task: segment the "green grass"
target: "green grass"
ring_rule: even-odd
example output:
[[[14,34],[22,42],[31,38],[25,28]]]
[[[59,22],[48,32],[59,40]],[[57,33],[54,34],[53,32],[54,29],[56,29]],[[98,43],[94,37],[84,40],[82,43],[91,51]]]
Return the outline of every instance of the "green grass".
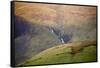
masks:
[[[96,46],[87,46],[89,47],[85,47],[81,52],[75,54],[73,60],[76,62],[85,62],[96,61]]]
[[[19,65],[20,66],[21,65],[25,66],[23,65],[35,65],[50,64],[64,63],[68,63],[83,62],[89,62],[96,61],[96,44],[92,45],[90,45],[85,47],[77,52],[73,54],[73,50],[70,46],[69,48],[68,45],[62,45],[50,48],[40,53],[28,60]]]

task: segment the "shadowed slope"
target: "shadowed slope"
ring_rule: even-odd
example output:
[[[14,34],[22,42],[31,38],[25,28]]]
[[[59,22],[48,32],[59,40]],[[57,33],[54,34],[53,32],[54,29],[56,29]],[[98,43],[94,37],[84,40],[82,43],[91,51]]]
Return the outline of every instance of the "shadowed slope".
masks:
[[[18,24],[14,26],[17,26],[14,28],[16,28],[15,32],[15,36],[17,34],[16,38],[15,39],[15,53],[16,51],[15,56],[16,64],[18,64],[24,61],[32,56],[33,56],[44,50],[54,46],[58,44],[61,44],[61,42],[55,34],[50,33],[46,27],[44,26],[34,24],[30,24],[30,23],[23,19],[18,19],[20,18],[16,17],[16,22],[14,23]]]

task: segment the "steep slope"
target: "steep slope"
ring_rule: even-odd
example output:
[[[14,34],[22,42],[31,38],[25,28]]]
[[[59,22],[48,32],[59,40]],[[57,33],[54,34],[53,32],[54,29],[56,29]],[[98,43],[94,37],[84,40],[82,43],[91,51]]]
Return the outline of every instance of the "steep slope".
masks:
[[[35,3],[25,3],[15,2],[15,15],[18,16],[19,16],[23,18],[28,21],[28,22],[32,24],[36,24],[46,26],[52,27],[58,29],[63,32],[69,34],[67,35],[72,35],[72,37],[71,41],[77,41],[97,38],[96,37],[96,7],[87,6],[83,6],[67,5],[63,5],[51,4],[53,5],[49,4]]]
[[[18,65],[20,66],[30,65],[34,65],[49,64],[64,63],[70,63],[81,62],[85,62],[96,61],[96,42],[94,41],[82,41],[80,42],[76,42],[65,44],[64,44],[50,48],[46,50],[45,50],[32,58],[21,64]]]
[[[91,7],[89,6],[85,7],[87,6],[83,6],[67,5],[63,5],[51,4],[53,5],[49,4],[35,3],[27,3],[23,2],[25,3],[19,2],[15,2],[15,14],[16,16],[20,16],[24,18],[32,23],[35,23],[43,25],[55,26],[60,23],[65,23],[63,24],[71,25],[73,24],[78,25],[82,23],[86,23],[87,20],[92,17],[96,17],[96,7]]]
[[[21,18],[21,20],[19,17],[15,17],[16,21],[15,20],[15,24],[19,24],[14,26],[16,27],[15,30],[16,28],[15,33],[15,53],[16,51],[15,56],[16,64],[18,64],[24,61],[32,56],[37,54],[42,51],[46,49],[54,46],[58,44],[61,44],[61,42],[55,34],[51,33],[50,32],[46,27],[39,25],[35,24],[31,24],[25,20]],[[22,21],[23,20],[25,21]],[[26,27],[27,26],[29,27]]]
[[[70,59],[71,55],[77,52],[78,47],[80,50],[80,45],[84,45],[85,44],[87,40],[92,40],[90,39],[96,40],[96,7],[85,6],[61,5],[50,4],[34,3],[29,3],[15,2],[15,6],[14,7],[15,11],[15,15],[17,18],[15,17],[15,34],[14,32],[15,38],[15,57],[16,65],[17,65],[24,62],[30,58],[31,58],[40,53],[40,57],[41,55],[40,51],[41,52],[49,48],[53,47],[58,46],[61,44],[62,44],[61,48],[63,48],[63,45],[65,49],[62,49],[61,53],[62,51],[66,52],[66,49],[69,53],[69,51],[71,51],[70,57],[65,62]],[[57,59],[55,58],[56,61],[52,61],[54,57],[51,55],[57,53],[56,52],[54,48],[54,53],[50,50],[50,56],[52,57],[51,59],[49,58],[51,60],[50,62],[55,63],[60,63],[61,60],[59,60],[58,62],[59,56],[56,57],[58,57]],[[45,64],[46,61],[48,62],[49,62],[49,61],[44,58],[46,58],[44,54],[43,57],[44,55],[43,62]],[[71,46],[70,47],[72,48],[69,48],[68,46],[68,50],[66,48],[67,44],[69,47],[70,43],[74,44]],[[40,58],[41,59],[40,62],[36,61],[37,65],[39,63],[42,63],[42,59]],[[78,41],[85,41],[85,42],[81,44],[81,42],[75,43]],[[30,60],[28,64],[31,63],[35,63],[35,61],[33,62]],[[60,48],[59,47],[57,51],[60,52]],[[75,47],[73,51],[72,47],[76,46]],[[61,57],[64,58],[62,61],[64,61],[65,58],[66,57]],[[76,54],[80,55],[80,53],[78,53]],[[34,58],[31,60],[36,59]],[[65,53],[64,56],[66,56]],[[45,62],[44,60],[46,60]],[[71,60],[70,62],[72,62]],[[26,63],[25,64],[26,66]]]

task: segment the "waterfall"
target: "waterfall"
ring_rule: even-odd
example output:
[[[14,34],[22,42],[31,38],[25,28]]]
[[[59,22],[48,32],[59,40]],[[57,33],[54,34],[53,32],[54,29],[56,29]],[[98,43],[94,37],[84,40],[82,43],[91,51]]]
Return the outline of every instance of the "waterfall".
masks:
[[[51,29],[51,32],[54,33],[54,31],[55,30]]]
[[[60,30],[52,28],[49,27],[48,30],[49,28],[50,33],[52,33],[56,35],[61,42],[62,43],[67,43],[71,38],[71,36],[66,34],[66,33]]]
[[[61,38],[61,42],[64,43],[65,43],[63,39],[64,38]]]

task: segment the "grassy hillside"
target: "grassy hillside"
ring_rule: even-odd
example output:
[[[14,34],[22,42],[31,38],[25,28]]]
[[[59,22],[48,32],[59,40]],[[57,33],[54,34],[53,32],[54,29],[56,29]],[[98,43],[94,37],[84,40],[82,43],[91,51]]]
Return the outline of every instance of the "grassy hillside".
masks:
[[[96,54],[96,46],[93,45],[96,45],[95,41],[88,41],[91,40],[96,40],[96,30],[97,32],[96,25],[96,7],[84,6],[59,5],[55,4],[50,5],[50,4],[32,3],[25,3],[15,2],[15,7],[14,5],[15,10],[14,25],[15,23],[14,31],[15,41],[14,39],[15,47],[15,65],[33,65],[46,64],[65,63],[79,62],[92,61],[96,61],[96,55],[93,54]],[[84,40],[86,41],[83,41]],[[91,56],[88,56],[89,55]]]
[[[58,46],[53,47],[43,51],[37,55],[26,61],[21,64],[17,65],[19,66],[32,65],[50,64],[63,63],[68,63],[81,62],[85,62],[96,61],[96,42],[94,41],[82,41],[80,42],[75,42],[66,44],[62,44]]]

